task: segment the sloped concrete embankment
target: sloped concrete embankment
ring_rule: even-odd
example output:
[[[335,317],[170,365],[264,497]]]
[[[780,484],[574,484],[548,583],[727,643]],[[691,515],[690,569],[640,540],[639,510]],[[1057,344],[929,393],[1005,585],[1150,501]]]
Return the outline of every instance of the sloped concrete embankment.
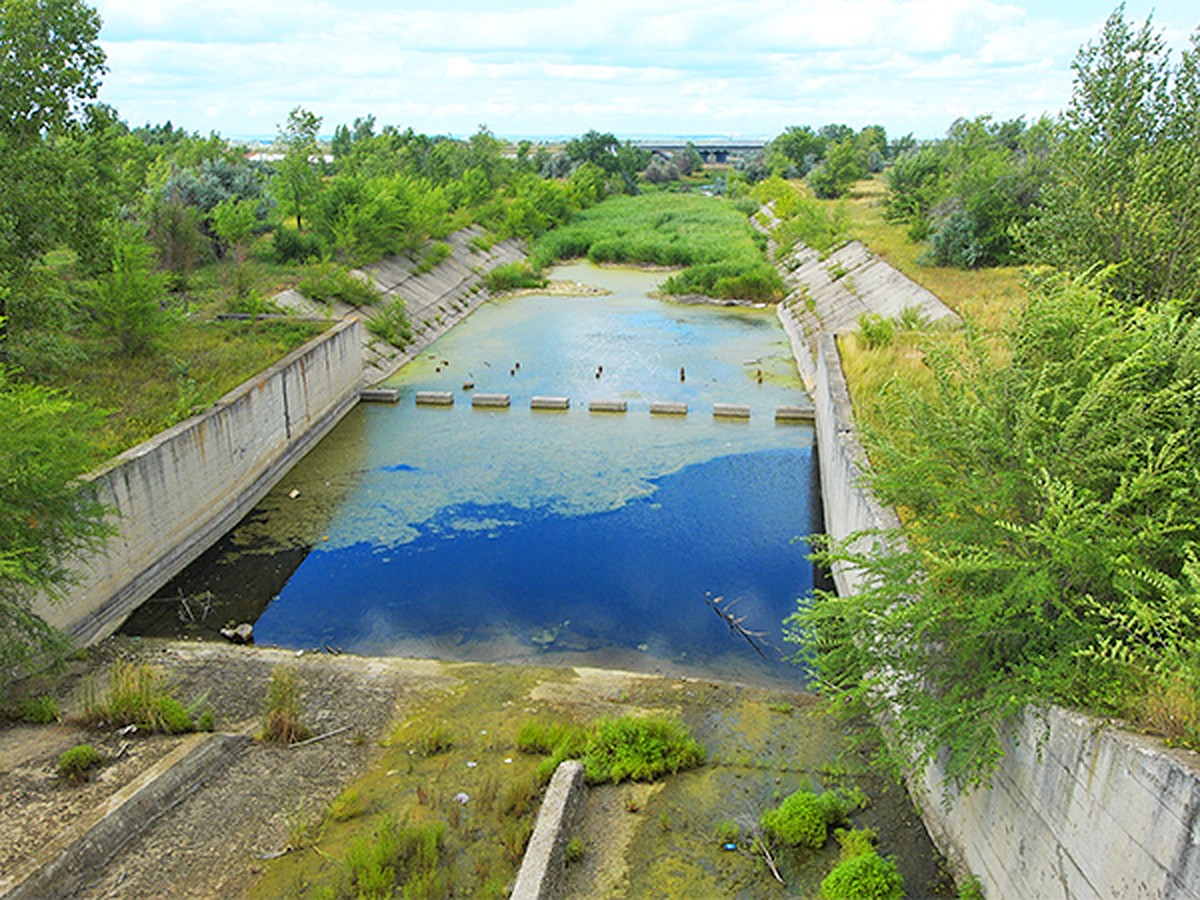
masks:
[[[356,316],[369,320],[394,299],[403,299],[413,332],[413,340],[401,350],[381,341],[367,330],[363,332],[363,385],[377,384],[414,358],[434,341],[489,299],[485,281],[487,273],[495,267],[525,259],[525,248],[521,241],[513,239],[490,243],[481,227],[472,226],[449,235],[446,241],[452,248],[451,254],[429,272],[420,272],[419,260],[396,256],[357,270],[360,276],[371,281],[384,296],[376,307],[359,309],[340,303],[328,304],[318,303],[293,290],[284,292],[274,298],[276,303],[299,315],[342,318]]]
[[[788,293],[777,309],[780,319],[792,343],[800,373],[811,394],[816,373],[816,341],[820,334],[837,334],[856,330],[860,315],[875,315],[885,318],[897,318],[912,308],[925,322],[958,321],[958,316],[935,295],[893,268],[858,241],[852,241],[826,255],[801,245],[780,262],[780,270]]]
[[[1122,731],[1103,721],[1054,707],[1029,711],[1012,724],[1003,741],[1004,754],[990,788],[974,790],[944,805],[947,787],[944,769],[936,764],[908,786],[940,851],[979,878],[988,897],[1154,898],[1200,898],[1200,758],[1196,753],[1168,750],[1160,742]],[[778,311],[807,382],[811,378],[826,529],[837,540],[863,530],[891,527],[898,522],[894,511],[881,505],[860,480],[869,463],[855,436],[855,424],[833,332],[850,327],[852,303],[833,286],[847,278],[817,274],[834,256],[795,268],[797,289]],[[891,297],[891,277],[853,283],[866,311],[888,316],[912,302],[908,290]],[[863,574],[845,566],[833,572],[840,594],[857,590]]]
[[[48,623],[70,634],[78,643],[89,644],[114,632],[126,617],[250,511],[266,492],[357,403],[362,369],[362,323],[348,319],[226,395],[207,412],[184,421],[115,458],[106,469],[92,476],[102,501],[114,509],[113,523],[120,531],[99,550],[75,561],[78,579],[65,603],[40,603],[38,611]]]

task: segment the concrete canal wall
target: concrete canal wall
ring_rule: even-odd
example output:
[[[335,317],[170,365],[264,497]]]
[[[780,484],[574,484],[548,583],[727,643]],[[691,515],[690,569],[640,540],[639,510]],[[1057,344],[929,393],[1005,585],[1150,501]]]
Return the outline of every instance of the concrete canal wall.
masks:
[[[102,550],[77,562],[79,581],[63,604],[41,604],[41,615],[84,645],[111,634],[129,614],[235,524],[357,402],[362,372],[362,323],[347,319],[222,398],[214,407],[167,430],[115,458],[107,468],[93,476],[104,502],[116,510],[114,521],[120,532]]]
[[[977,789],[942,804],[946,784],[943,769],[932,765],[921,780],[910,779],[909,788],[937,845],[956,865],[978,876],[988,898],[1200,898],[1200,756],[1189,751],[1172,751],[1156,741],[1118,729],[1109,723],[1059,708],[1026,711],[1003,738],[1004,753],[990,789]],[[834,337],[825,333],[815,340],[816,354],[805,362],[813,370],[818,454],[826,528],[834,538],[844,538],[859,530],[894,526],[897,517],[859,483],[868,461],[855,436],[854,420]],[[861,573],[841,566],[833,573],[839,592],[854,592],[861,582]]]

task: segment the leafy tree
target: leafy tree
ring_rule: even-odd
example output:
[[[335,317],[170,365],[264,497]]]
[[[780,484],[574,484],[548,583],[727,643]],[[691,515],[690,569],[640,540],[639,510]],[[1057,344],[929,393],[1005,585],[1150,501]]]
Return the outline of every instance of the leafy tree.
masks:
[[[704,164],[703,159],[692,141],[688,141],[685,146],[685,149],[673,160],[676,164],[680,174],[686,176],[702,169]]]
[[[68,231],[71,207],[62,208],[62,160],[46,137],[80,117],[89,102],[96,98],[106,58],[97,41],[101,21],[95,11],[77,0],[0,0],[0,354],[7,352],[4,344],[10,312],[9,297],[27,291],[35,262]]]
[[[890,220],[910,223],[909,236],[915,240],[922,240],[929,234],[929,218],[936,205],[943,200],[947,190],[945,183],[946,161],[944,153],[936,147],[926,146],[899,156],[887,174],[888,193],[885,199],[886,217]]]
[[[1150,18],[1138,29],[1125,21],[1123,5],[1110,16],[1099,39],[1082,48],[1076,58],[1073,97],[1059,124],[1058,143],[1051,159],[1053,177],[1040,218],[1023,233],[1033,259],[1079,272],[1105,264],[1119,264],[1113,287],[1130,303],[1174,298],[1200,305],[1200,32],[1176,65],[1172,65],[1164,40],[1152,28]]]
[[[890,219],[910,222],[909,234],[915,241],[929,237],[933,247],[927,259],[938,264],[968,267],[1014,263],[1020,258],[1014,234],[1037,214],[1048,175],[1048,158],[1052,142],[1051,125],[1046,119],[1027,127],[1022,119],[996,123],[988,115],[955,121],[943,140],[900,157],[888,174],[887,214]]]
[[[20,381],[11,370],[0,369],[0,475],[0,693],[4,692],[16,672],[64,645],[64,639],[33,612],[35,599],[42,593],[60,599],[72,583],[69,562],[75,552],[96,547],[112,530],[92,485],[76,477],[96,462],[88,441],[89,431],[99,426],[102,416],[69,400],[63,393]]]
[[[880,399],[884,426],[863,431],[874,470],[867,480],[883,502],[905,511],[904,531],[866,533],[824,554],[861,568],[867,581],[850,597],[823,595],[789,622],[824,689],[887,717],[903,757],[924,765],[943,752],[947,771],[960,786],[987,780],[1001,749],[998,735],[1009,717],[1033,703],[1051,700],[1137,717],[1157,699],[1181,693],[1180,716],[1190,709],[1192,734],[1200,737],[1199,599],[1194,561],[1200,546],[1200,472],[1194,463],[1200,436],[1200,322],[1168,306],[1131,315],[1096,286],[1057,276],[1031,285],[1031,297],[997,356],[984,336],[971,329],[963,352],[943,343],[926,351],[933,377],[931,392],[897,383]]]
[[[824,159],[819,167],[810,172],[808,176],[808,185],[819,198],[830,199],[840,197],[857,181],[867,175],[867,161],[864,153],[852,134],[849,137],[833,141],[828,145]]]
[[[165,290],[165,277],[155,271],[152,249],[136,226],[129,224],[113,225],[115,234],[111,242],[113,253],[110,270],[97,278],[94,300],[94,310],[103,333],[117,339],[122,353],[129,354],[143,353],[152,348],[155,339],[165,330],[167,319],[160,302]]]
[[[809,126],[789,126],[785,131],[772,140],[767,149],[767,157],[772,173],[792,177],[803,177],[816,167],[824,155],[827,141],[819,135]]]
[[[211,214],[214,232],[221,243],[227,250],[232,251],[234,297],[240,299],[246,294],[247,286],[244,281],[244,266],[247,242],[253,235],[257,226],[256,203],[251,200],[226,199],[214,207]]]
[[[97,42],[101,22],[96,11],[78,0],[0,0],[0,120],[6,137],[19,146],[34,142],[48,132],[79,116],[87,103],[96,98],[104,71],[105,55]]]
[[[313,113],[298,106],[290,111],[287,121],[279,127],[277,142],[286,154],[278,164],[273,186],[285,214],[295,215],[298,229],[304,231],[304,214],[320,189],[320,180],[312,159],[319,153],[317,138],[322,119]]]

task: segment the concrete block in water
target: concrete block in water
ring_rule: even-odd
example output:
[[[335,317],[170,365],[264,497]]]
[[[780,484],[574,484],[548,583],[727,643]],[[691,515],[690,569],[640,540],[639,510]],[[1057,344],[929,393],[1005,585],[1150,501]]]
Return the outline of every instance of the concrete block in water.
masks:
[[[416,394],[416,405],[429,405],[446,406],[453,405],[454,399],[453,393],[448,391],[418,391]]]
[[[688,411],[688,405],[684,402],[660,401],[653,401],[650,406],[650,413],[653,415],[687,415]]]
[[[713,417],[746,419],[750,418],[751,413],[749,405],[725,403],[715,403],[713,407]]]
[[[511,395],[507,394],[489,393],[476,393],[472,395],[472,407],[497,408],[508,408],[511,403]]]
[[[813,407],[801,406],[781,406],[776,409],[775,418],[776,422],[815,422],[815,411]]]
[[[588,409],[592,412],[608,412],[623,413],[627,411],[627,401],[623,400],[590,400]]]
[[[566,397],[542,396],[535,396],[531,398],[531,409],[548,410],[567,410],[570,406],[570,400]]]
[[[400,390],[393,388],[365,388],[360,391],[360,400],[364,402],[379,402],[394,403],[398,402],[400,395]]]

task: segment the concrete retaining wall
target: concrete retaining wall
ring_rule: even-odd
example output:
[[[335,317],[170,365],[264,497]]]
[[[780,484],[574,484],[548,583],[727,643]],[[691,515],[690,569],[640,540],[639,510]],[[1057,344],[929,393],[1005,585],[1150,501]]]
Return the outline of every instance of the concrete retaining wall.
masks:
[[[941,803],[945,784],[942,770],[933,765],[921,781],[910,780],[909,788],[938,847],[958,866],[964,866],[980,879],[988,898],[1200,898],[1200,755],[1165,749],[1161,743],[1125,732],[1096,719],[1054,707],[1043,713],[1027,712],[1004,738],[1004,753],[991,788],[955,797],[948,808]],[[837,539],[859,530],[895,525],[895,512],[882,506],[857,482],[867,460],[854,435],[854,422],[834,338],[823,334],[818,342],[814,396],[820,473],[827,531]],[[843,567],[833,572],[839,592],[853,592],[861,582],[860,573]]]
[[[547,789],[511,895],[512,900],[550,900],[563,896],[566,862],[566,846],[581,817],[586,794],[584,764],[573,759],[559,764]]]
[[[106,637],[136,608],[242,518],[275,483],[356,404],[362,369],[360,321],[348,319],[225,396],[210,410],[177,425],[117,457],[107,469],[94,476],[103,501],[114,508],[120,534],[109,541],[103,550],[80,561],[76,568],[81,579],[64,604],[41,604],[39,611],[48,622],[84,644]]]

